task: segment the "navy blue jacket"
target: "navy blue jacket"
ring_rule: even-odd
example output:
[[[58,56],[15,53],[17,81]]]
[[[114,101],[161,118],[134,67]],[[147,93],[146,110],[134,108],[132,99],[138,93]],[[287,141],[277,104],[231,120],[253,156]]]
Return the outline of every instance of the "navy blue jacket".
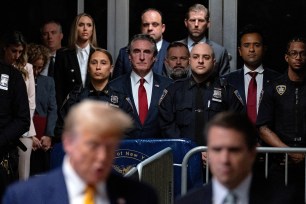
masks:
[[[130,98],[123,94],[115,91],[109,87],[109,85],[106,86],[102,91],[98,91],[93,87],[91,83],[86,87],[78,86],[73,89],[69,94],[59,111],[59,116],[56,125],[55,133],[57,137],[56,139],[61,136],[63,129],[64,123],[64,119],[73,105],[74,105],[85,99],[99,100],[100,101],[108,102],[111,106],[116,107],[121,109],[127,113],[131,116],[133,115],[133,107]]]
[[[224,78],[226,78],[227,82],[237,89],[243,101],[244,105],[246,104],[245,89],[244,74],[244,70],[242,67],[241,69],[237,70],[226,75],[224,75]],[[273,70],[266,68],[264,68],[263,77],[263,90],[269,82],[274,79],[280,76],[281,74]]]
[[[120,49],[119,54],[117,58],[113,72],[112,79],[114,79],[120,76],[130,72],[132,69],[131,64],[129,59],[129,55],[127,52],[127,47],[125,47]],[[165,72],[164,67],[164,61],[167,51],[167,47],[169,46],[169,42],[168,42],[164,40],[163,39],[162,46],[156,57],[156,60],[154,64],[152,69],[153,71],[154,72],[161,75]]]
[[[11,66],[9,66],[0,62],[0,156],[9,152],[11,149],[16,147],[16,142],[19,141],[19,137],[23,134],[29,130],[30,122],[30,118],[29,105],[25,82],[20,72]]]
[[[265,203],[270,204],[288,204],[295,203],[293,194],[284,186],[273,186],[272,183],[264,179],[258,178],[253,177],[251,183],[249,195],[249,204],[261,204]],[[174,204],[213,204],[213,191],[212,184],[210,181],[209,183],[197,189],[193,190],[189,192],[184,196],[178,199]]]
[[[14,184],[8,188],[2,202],[4,204],[21,204],[25,203],[46,204],[69,204],[68,195],[67,189],[63,174],[62,169],[59,168],[44,175],[36,177],[31,178],[27,181]],[[108,198],[111,204],[123,203],[130,204],[141,204],[145,203],[150,204],[157,204],[158,200],[157,196],[154,190],[146,185],[142,183],[118,176],[114,175],[110,175],[106,182],[106,189]]]
[[[187,138],[196,141],[196,133],[195,129],[196,121],[195,111],[196,113],[195,97],[197,89],[197,85],[192,76],[186,79],[176,81],[165,90],[159,106],[159,120],[163,137],[170,138]],[[201,87],[203,95],[204,107],[204,119],[203,130],[205,125],[213,116],[222,111],[230,110],[239,112],[243,110],[242,102],[236,94],[234,88],[223,82],[218,77],[206,81]],[[206,144],[197,144],[201,146]]]
[[[130,75],[132,73],[128,73],[110,82],[110,87],[117,91],[122,93],[126,95],[130,98],[133,105],[134,112],[133,117],[135,126],[134,130],[129,133],[130,138],[154,138],[161,137],[161,133],[158,121],[158,106],[159,100],[165,88],[172,83],[171,79],[161,76],[153,72],[153,87],[151,101],[149,108],[147,117],[144,124],[142,125],[139,118],[134,101],[132,91]]]

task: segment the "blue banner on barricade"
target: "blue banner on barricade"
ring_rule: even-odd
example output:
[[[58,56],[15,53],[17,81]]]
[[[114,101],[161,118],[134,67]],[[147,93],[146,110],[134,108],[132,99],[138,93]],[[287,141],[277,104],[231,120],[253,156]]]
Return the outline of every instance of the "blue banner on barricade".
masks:
[[[126,173],[133,167],[137,167],[137,164],[151,156],[167,147],[171,147],[173,152],[174,172],[174,197],[180,195],[181,187],[181,166],[177,166],[182,163],[182,161],[185,155],[191,148],[197,147],[195,143],[188,139],[144,139],[130,139],[123,140],[119,148],[116,152],[116,155],[113,168],[116,173],[124,175]],[[201,157],[200,153],[195,155],[189,160],[188,171],[188,189],[198,186],[203,184],[202,173],[202,166]]]

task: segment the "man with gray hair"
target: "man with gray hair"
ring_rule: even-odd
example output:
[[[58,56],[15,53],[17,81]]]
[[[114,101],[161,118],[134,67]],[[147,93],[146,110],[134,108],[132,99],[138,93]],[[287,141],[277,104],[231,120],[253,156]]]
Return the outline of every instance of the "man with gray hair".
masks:
[[[215,54],[216,64],[216,72],[218,72],[220,76],[229,73],[230,71],[229,59],[227,50],[223,47],[215,42],[208,39],[206,35],[207,30],[210,25],[210,14],[208,9],[204,5],[200,4],[194,4],[189,8],[184,21],[185,25],[188,30],[188,37],[179,41],[185,43],[188,47],[190,51],[194,45],[200,42],[204,42],[210,45],[213,49]]]
[[[73,107],[66,118],[63,136],[63,144],[66,155],[64,159],[62,168],[57,169],[42,176],[30,179],[27,182],[15,184],[8,189],[4,197],[3,202],[5,204],[34,203],[38,204],[43,203],[60,203],[64,204],[85,203],[157,203],[157,197],[154,191],[146,185],[111,174],[112,164],[115,155],[115,151],[123,134],[132,124],[132,120],[126,113],[103,102],[90,100],[85,100]]]

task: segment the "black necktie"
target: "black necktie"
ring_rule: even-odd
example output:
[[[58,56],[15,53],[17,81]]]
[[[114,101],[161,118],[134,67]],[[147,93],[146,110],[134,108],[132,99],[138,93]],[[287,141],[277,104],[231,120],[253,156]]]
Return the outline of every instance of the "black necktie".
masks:
[[[48,69],[48,76],[53,77],[54,77],[54,56],[50,56],[50,59]]]

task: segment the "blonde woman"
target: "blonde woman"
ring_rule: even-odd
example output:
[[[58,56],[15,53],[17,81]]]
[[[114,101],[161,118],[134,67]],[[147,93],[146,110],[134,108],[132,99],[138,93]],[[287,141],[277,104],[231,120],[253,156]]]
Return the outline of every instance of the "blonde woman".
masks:
[[[54,68],[54,77],[56,90],[56,94],[57,104],[60,108],[64,100],[71,90],[76,86],[82,85],[84,87],[89,82],[89,78],[87,75],[87,64],[90,53],[92,53],[95,47],[97,47],[96,30],[94,20],[89,14],[84,13],[77,15],[72,24],[69,39],[69,43],[68,48],[57,51],[55,63]]]
[[[19,161],[18,165],[19,177],[20,180],[25,180],[29,177],[30,165],[30,158],[32,147],[33,141],[32,137],[36,135],[35,129],[34,127],[32,118],[36,107],[35,98],[35,85],[32,65],[27,62],[27,45],[24,37],[21,32],[14,31],[4,36],[3,43],[3,59],[5,63],[11,65],[17,69],[22,73],[27,89],[31,119],[30,128],[28,132],[24,133],[20,139],[23,144],[27,147],[26,151],[21,150],[18,146],[19,156]]]

